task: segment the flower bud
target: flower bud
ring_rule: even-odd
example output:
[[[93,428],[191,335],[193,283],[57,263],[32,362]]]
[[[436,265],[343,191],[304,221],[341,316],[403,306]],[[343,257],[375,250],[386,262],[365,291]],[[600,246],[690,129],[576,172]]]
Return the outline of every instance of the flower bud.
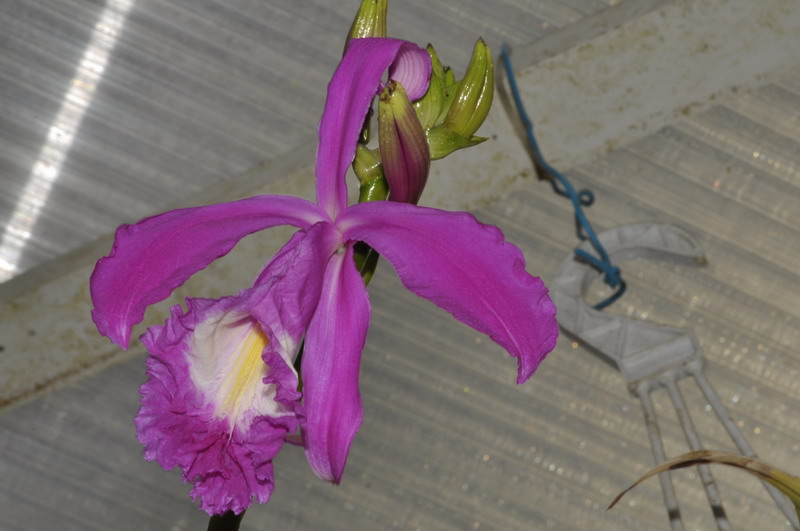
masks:
[[[444,121],[455,99],[455,97],[459,89],[460,83],[456,81],[453,71],[447,66],[443,68],[442,84],[443,88],[443,96],[444,102],[439,116],[436,123],[439,124]]]
[[[443,123],[452,131],[464,137],[469,138],[475,133],[487,116],[493,99],[494,77],[492,56],[489,48],[481,38],[475,44],[472,57],[464,77],[458,86],[451,105]]]
[[[386,178],[389,185],[389,199],[400,202],[417,203],[427,181],[431,158],[425,133],[402,85],[395,81],[390,81],[383,90],[378,103],[378,123],[380,156]]]
[[[362,0],[361,4],[352,24],[347,37],[347,42],[355,38],[378,37],[387,37],[387,20],[388,0]]]
[[[439,122],[445,108],[444,92],[441,80],[437,77],[432,75],[429,84],[428,89],[424,96],[412,104],[415,110],[423,129],[427,130],[434,126]]]
[[[380,160],[376,153],[362,144],[358,144],[352,167],[359,182],[359,202],[385,200],[389,192],[388,186]]]

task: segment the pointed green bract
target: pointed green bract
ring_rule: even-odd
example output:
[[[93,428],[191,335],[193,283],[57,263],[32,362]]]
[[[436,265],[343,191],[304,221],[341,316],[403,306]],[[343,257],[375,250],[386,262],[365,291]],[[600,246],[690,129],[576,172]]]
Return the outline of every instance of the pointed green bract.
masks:
[[[426,131],[427,138],[430,150],[431,160],[437,160],[443,158],[455,151],[460,149],[474,146],[481,143],[488,138],[474,136],[467,138],[453,131],[446,124],[442,124]]]
[[[429,43],[426,48],[431,58],[432,66],[432,77],[437,77],[440,81],[444,82],[444,68],[432,44]]]

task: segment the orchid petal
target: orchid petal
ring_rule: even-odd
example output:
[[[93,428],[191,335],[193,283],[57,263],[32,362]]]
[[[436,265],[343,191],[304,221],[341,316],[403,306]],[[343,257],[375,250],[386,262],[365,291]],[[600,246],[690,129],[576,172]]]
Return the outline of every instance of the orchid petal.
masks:
[[[414,101],[422,97],[427,92],[432,68],[430,56],[426,50],[415,47],[409,47],[405,53],[399,54],[396,60],[392,64],[389,70],[389,78],[402,84],[410,101]]]
[[[412,99],[425,93],[430,75],[430,58],[427,52],[412,44],[401,40],[378,38],[363,38],[350,41],[348,48],[329,84],[325,108],[319,126],[319,140],[316,163],[317,202],[332,218],[347,205],[347,189],[344,177],[348,167],[353,160],[355,147],[372,99],[379,88],[384,71],[397,61],[393,69]]]
[[[318,223],[309,229],[298,231],[292,238],[271,260],[259,277],[251,291],[249,312],[259,323],[270,341],[270,346],[282,356],[288,366],[293,364],[303,336],[316,309],[321,294],[326,266],[329,258],[340,241],[340,236],[331,223]],[[288,390],[287,399],[295,400],[300,394],[295,390]],[[285,401],[284,395],[279,395],[276,400]]]
[[[306,336],[302,366],[305,420],[302,426],[307,459],[314,472],[321,478],[338,483],[342,476],[350,446],[363,418],[363,408],[358,388],[358,376],[362,349],[365,343],[370,311],[367,293],[362,280],[354,265],[352,246],[348,246],[344,253],[336,253],[331,258],[326,271],[322,296]]]
[[[128,347],[131,328],[143,319],[145,308],[165,298],[192,275],[231,250],[241,238],[254,232],[274,226],[286,224],[306,228],[327,218],[316,205],[304,199],[282,196],[257,196],[244,200],[207,206],[175,210],[143,220],[133,225],[123,225],[117,230],[111,254],[98,261],[90,280],[92,300],[95,306],[92,316],[99,331],[124,348]]]
[[[340,216],[337,223],[346,240],[364,241],[386,258],[394,267],[405,286],[411,291],[435,303],[469,326],[484,333],[518,359],[518,384],[527,380],[547,353],[554,348],[558,333],[554,306],[542,281],[526,272],[523,254],[517,247],[506,241],[498,228],[480,223],[471,214],[448,212],[399,203],[381,202],[352,205]]]

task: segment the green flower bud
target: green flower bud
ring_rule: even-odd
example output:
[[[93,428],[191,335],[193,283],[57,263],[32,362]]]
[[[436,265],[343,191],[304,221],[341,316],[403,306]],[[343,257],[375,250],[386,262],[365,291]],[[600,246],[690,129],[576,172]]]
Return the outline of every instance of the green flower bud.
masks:
[[[487,116],[493,99],[494,80],[493,63],[490,48],[480,38],[475,45],[472,57],[464,77],[458,86],[452,103],[443,122],[452,131],[464,137],[469,138],[475,133]],[[446,85],[445,93],[450,86]]]
[[[464,148],[471,147],[484,142],[487,138],[474,136],[470,137],[463,136],[450,129],[446,124],[441,124],[426,131],[426,134],[430,152],[431,160],[437,160],[443,158],[455,151]]]
[[[359,202],[385,200],[388,196],[389,190],[387,181],[385,177],[381,163],[377,154],[362,144],[358,144],[354,160],[352,166],[357,178],[359,182]]]
[[[450,87],[457,84],[455,78],[455,76],[452,70],[448,65],[443,68],[443,83],[445,87]]]
[[[422,126],[425,130],[429,129],[437,124],[445,109],[444,93],[441,79],[433,75],[430,79],[428,90],[422,98],[413,103],[414,108]]]
[[[443,83],[443,105],[441,109],[440,114],[436,121],[437,125],[442,123],[445,119],[449,111],[453,104],[460,85],[460,83],[455,81],[452,71],[449,67],[446,67]]]
[[[362,0],[361,4],[352,24],[347,37],[347,42],[355,38],[378,37],[387,37],[387,20],[388,0]]]
[[[395,201],[413,203],[418,201],[427,180],[431,159],[425,133],[402,85],[395,81],[390,81],[381,94],[378,104],[378,135],[380,156],[390,192],[389,199]]]

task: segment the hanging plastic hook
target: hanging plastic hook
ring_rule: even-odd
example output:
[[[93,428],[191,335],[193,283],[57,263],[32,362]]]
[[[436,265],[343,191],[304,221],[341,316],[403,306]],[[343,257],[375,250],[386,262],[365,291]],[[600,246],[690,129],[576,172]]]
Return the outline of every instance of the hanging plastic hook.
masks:
[[[702,445],[678,385],[680,379],[693,379],[741,453],[749,457],[757,456],[704,374],[705,361],[695,336],[691,330],[658,325],[626,317],[599,312],[585,302],[584,297],[592,282],[599,274],[595,266],[579,260],[576,252],[563,261],[550,284],[553,300],[558,309],[559,323],[564,330],[590,347],[593,352],[620,371],[632,395],[638,397],[642,406],[647,430],[656,464],[664,462],[667,458],[661,439],[656,412],[649,394],[658,389],[666,389],[677,415],[690,450],[701,450]],[[700,244],[688,233],[676,227],[666,225],[641,224],[620,227],[601,233],[598,238],[611,257],[620,261],[633,258],[662,259],[693,265],[704,265],[706,261]],[[703,465],[699,471],[718,529],[725,531],[731,528],[709,466]],[[670,475],[665,473],[660,475],[663,497],[673,531],[683,530],[682,519]],[[773,487],[763,483],[794,529],[799,529],[797,514],[789,500]],[[589,242],[578,248],[588,252]]]

